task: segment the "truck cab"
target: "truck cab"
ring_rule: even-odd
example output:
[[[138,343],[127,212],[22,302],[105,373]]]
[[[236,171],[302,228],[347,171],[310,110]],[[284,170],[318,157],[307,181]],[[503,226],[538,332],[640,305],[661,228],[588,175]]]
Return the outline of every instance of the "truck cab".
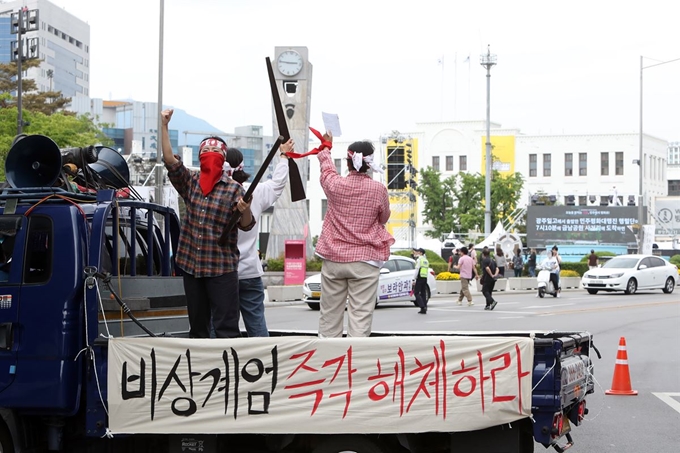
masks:
[[[60,191],[31,191],[5,188],[0,197],[0,341],[0,407],[13,409],[3,412],[6,425],[18,429],[16,420],[25,414],[56,423],[62,417],[75,417],[82,407],[91,348],[100,332],[97,313],[103,308],[113,311],[114,300],[103,301],[96,288],[87,288],[88,273],[97,272],[109,276],[113,281],[131,276],[141,279],[164,279],[180,280],[172,260],[179,232],[179,222],[176,214],[169,208],[133,200],[117,199],[113,190],[104,190],[94,195],[64,194]]]

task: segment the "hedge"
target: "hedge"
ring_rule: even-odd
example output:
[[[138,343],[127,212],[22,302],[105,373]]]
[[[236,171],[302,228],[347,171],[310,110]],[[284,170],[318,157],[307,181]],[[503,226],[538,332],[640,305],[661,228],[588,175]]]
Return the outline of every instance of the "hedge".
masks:
[[[281,272],[284,271],[284,259],[266,259],[267,267],[267,271]],[[306,262],[306,271],[317,272],[321,271],[322,260],[317,259],[313,259]]]

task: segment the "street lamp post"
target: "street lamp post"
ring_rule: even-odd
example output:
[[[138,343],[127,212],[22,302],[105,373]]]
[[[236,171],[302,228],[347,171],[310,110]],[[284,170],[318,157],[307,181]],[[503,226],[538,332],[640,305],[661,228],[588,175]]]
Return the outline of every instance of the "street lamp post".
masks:
[[[638,252],[642,254],[642,244],[643,236],[642,232],[645,221],[644,214],[645,193],[644,188],[644,179],[645,163],[643,149],[643,70],[673,62],[680,61],[680,58],[659,62],[644,67],[644,56],[640,56],[640,69],[639,114],[639,157],[638,161],[639,167],[639,192],[638,215],[639,230],[638,231]]]
[[[480,55],[480,64],[487,69],[487,81],[486,85],[487,91],[486,114],[486,140],[485,145],[486,149],[485,176],[485,228],[484,232],[487,237],[491,232],[491,180],[492,162],[491,153],[490,130],[490,71],[492,66],[496,65],[496,55],[490,54],[490,44],[487,50],[487,55]]]

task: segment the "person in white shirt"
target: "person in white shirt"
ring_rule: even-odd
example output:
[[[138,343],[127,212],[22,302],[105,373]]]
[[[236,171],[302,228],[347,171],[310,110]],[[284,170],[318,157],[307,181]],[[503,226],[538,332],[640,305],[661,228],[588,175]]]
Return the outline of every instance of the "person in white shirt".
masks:
[[[269,335],[264,313],[264,288],[262,277],[264,273],[257,244],[259,236],[259,230],[254,228],[249,231],[239,231],[238,238],[238,246],[240,254],[238,270],[239,290],[239,309],[244,322],[248,337],[268,337]],[[251,208],[252,216],[259,222],[262,212],[274,205],[285,189],[289,173],[288,158],[285,154],[294,150],[294,143],[291,139],[281,145],[281,157],[270,180],[259,183],[254,190],[252,196]],[[225,164],[225,171],[234,173],[231,177],[242,185],[249,176],[244,173],[245,178],[234,168]]]
[[[557,292],[557,297],[561,297],[560,278],[561,262],[561,258],[559,255],[557,246],[553,246],[551,251],[551,255],[547,258],[546,262],[550,270],[550,280]]]

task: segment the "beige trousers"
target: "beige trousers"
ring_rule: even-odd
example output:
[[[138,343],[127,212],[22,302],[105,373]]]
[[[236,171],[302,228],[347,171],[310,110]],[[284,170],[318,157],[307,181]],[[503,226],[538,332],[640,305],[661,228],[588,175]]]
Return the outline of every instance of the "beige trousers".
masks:
[[[460,281],[461,283],[461,288],[458,300],[458,302],[462,302],[463,298],[467,298],[468,302],[472,302],[472,298],[471,294],[469,290],[469,280],[461,277]]]
[[[319,337],[342,337],[343,330],[345,306],[347,305],[348,319],[348,329],[347,336],[352,337],[367,337],[371,335],[372,319],[376,301],[379,278],[379,268],[363,262],[340,263],[324,260],[322,265],[321,276],[321,293],[319,327]]]

